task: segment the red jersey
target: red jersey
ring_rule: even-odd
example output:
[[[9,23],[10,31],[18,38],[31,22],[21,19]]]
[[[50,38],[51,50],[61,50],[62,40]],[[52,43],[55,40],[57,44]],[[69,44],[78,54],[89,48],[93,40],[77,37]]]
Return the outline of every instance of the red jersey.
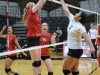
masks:
[[[9,43],[9,47],[7,47],[7,49],[8,51],[12,51],[16,49],[15,46],[16,46],[14,41],[17,37],[14,35],[8,37],[7,35],[8,38],[6,39],[10,41],[7,42]],[[16,53],[12,54],[9,55],[11,56],[16,56]],[[8,45],[8,44],[7,43],[7,45]]]
[[[50,33],[48,33],[45,35],[42,34],[40,38],[40,44],[41,46],[49,44],[50,40],[51,40],[52,34]],[[49,48],[47,47],[43,48],[41,50],[41,56],[49,56],[50,55],[49,50]]]
[[[31,7],[28,11],[27,18],[27,22],[28,28],[27,37],[36,36],[34,37],[41,36],[42,25],[41,24],[41,19],[38,13],[39,12],[34,13],[33,14],[32,9]]]
[[[100,24],[98,27],[98,35],[100,35]],[[100,38],[98,38],[98,46],[100,49]]]

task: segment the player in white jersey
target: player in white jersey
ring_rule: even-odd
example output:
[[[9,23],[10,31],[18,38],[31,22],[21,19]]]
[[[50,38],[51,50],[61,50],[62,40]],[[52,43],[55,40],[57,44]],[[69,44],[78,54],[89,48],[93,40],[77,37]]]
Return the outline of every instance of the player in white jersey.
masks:
[[[79,75],[78,67],[79,65],[79,59],[81,56],[83,52],[82,45],[82,41],[81,40],[82,36],[86,39],[90,47],[90,52],[94,52],[95,50],[91,41],[88,36],[86,32],[85,25],[84,24],[86,20],[86,14],[84,12],[80,12],[75,15],[75,16],[71,14],[67,6],[64,1],[65,0],[60,0],[64,11],[66,15],[69,19],[69,24],[67,29],[68,35],[67,40],[68,44],[67,42],[69,50],[69,51],[65,59],[63,66],[63,71],[64,75]]]

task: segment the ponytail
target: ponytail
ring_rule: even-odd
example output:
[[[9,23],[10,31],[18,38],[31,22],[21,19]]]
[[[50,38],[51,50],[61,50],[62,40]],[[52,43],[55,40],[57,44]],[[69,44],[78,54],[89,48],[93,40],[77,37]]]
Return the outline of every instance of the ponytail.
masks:
[[[25,25],[27,26],[27,22],[26,17],[27,19],[27,13],[30,7],[33,7],[34,2],[30,2],[28,3],[27,3],[26,7],[23,11],[23,14],[22,19]]]
[[[27,13],[28,11],[26,7],[23,11],[23,14],[22,19],[25,25],[27,26],[27,20],[26,22]]]

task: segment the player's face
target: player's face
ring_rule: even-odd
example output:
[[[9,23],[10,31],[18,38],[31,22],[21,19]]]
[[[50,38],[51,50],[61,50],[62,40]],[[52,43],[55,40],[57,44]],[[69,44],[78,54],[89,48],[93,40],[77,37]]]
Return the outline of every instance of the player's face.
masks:
[[[59,30],[61,28],[58,27],[57,29]]]
[[[44,31],[48,30],[48,25],[45,23],[43,23],[42,26],[42,30]]]
[[[81,17],[80,18],[81,12],[77,13],[76,13],[75,17],[74,17],[76,21],[80,21]]]
[[[12,33],[13,32],[12,27],[8,27],[7,31],[8,33]]]
[[[89,25],[92,27],[90,28],[94,28],[94,25],[93,24]]]

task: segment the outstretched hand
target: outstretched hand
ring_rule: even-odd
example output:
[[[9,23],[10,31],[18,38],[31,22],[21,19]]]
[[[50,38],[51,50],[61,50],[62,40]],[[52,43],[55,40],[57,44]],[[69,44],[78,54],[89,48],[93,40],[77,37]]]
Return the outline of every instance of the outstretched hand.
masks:
[[[89,51],[90,53],[94,53],[95,51],[95,49],[90,49]]]
[[[7,27],[8,26],[3,26],[3,30],[5,30]]]
[[[55,39],[57,35],[54,31],[53,36]]]
[[[27,57],[27,54],[23,52],[22,54],[26,57]]]

